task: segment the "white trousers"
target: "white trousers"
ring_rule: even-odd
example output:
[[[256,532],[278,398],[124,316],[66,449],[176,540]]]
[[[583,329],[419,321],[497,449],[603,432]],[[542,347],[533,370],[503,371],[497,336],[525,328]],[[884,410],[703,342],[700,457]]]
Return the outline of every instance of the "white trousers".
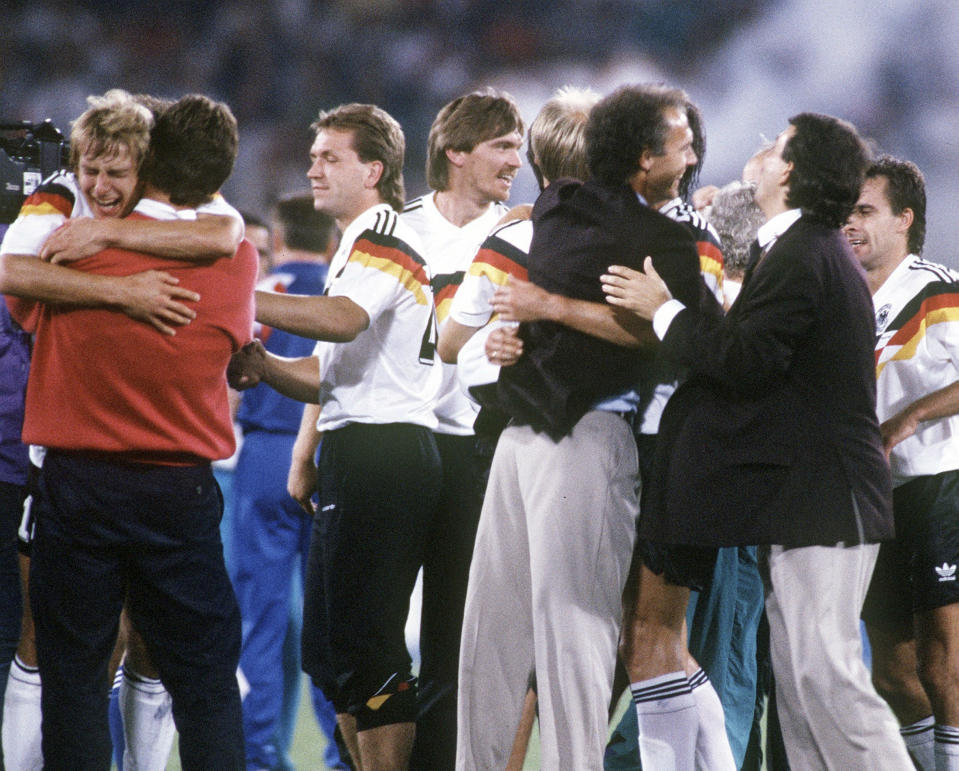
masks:
[[[878,543],[848,547],[814,546],[784,550],[781,546],[767,547],[766,609],[769,622],[771,657],[775,679],[777,706],[790,767],[795,771],[818,769],[888,771],[906,771],[913,768],[898,730],[898,724],[888,706],[875,691],[863,659],[859,616],[878,553]]]
[[[488,771],[505,767],[515,735],[530,672],[535,669],[538,689],[542,769],[600,770],[608,731],[607,714],[622,614],[622,592],[630,564],[638,509],[636,493],[637,451],[629,426],[617,415],[595,411],[583,416],[570,435],[557,443],[527,427],[507,427],[497,445],[475,545],[465,609],[459,677],[457,769]]]

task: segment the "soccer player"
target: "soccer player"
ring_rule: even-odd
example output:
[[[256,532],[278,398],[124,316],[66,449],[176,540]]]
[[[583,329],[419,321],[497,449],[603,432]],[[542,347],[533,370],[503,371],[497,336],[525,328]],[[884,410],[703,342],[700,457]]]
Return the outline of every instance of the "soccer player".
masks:
[[[240,641],[240,617],[223,561],[219,530],[222,502],[209,462],[232,453],[234,443],[224,373],[229,356],[250,338],[257,257],[246,241],[234,257],[199,263],[179,262],[124,250],[106,250],[76,264],[77,269],[120,275],[142,268],[162,269],[199,292],[197,319],[167,338],[111,310],[42,306],[27,397],[24,439],[48,448],[35,501],[37,520],[31,586],[42,693],[44,763],[52,767],[100,767],[109,763],[110,743],[103,686],[123,602],[171,695],[184,767],[243,768],[242,734],[236,670]],[[195,95],[182,98],[159,115],[151,134],[151,153],[144,169],[145,193],[133,215],[154,219],[193,218],[195,206],[209,201],[231,172],[237,145],[236,121],[226,106]]]
[[[435,437],[442,464],[442,493],[424,545],[417,730],[410,767],[427,771],[452,767],[455,760],[457,675],[463,610],[468,573],[491,454],[475,435],[476,405],[457,381],[455,365],[437,362],[444,375],[434,408],[438,422]],[[519,152],[525,127],[514,99],[491,88],[463,95],[441,108],[428,136],[427,179],[433,192],[407,202],[401,219],[420,235],[430,272],[439,331],[448,320],[450,305],[479,246],[507,211],[504,202],[508,199],[513,180],[521,164]]]
[[[432,398],[437,383],[433,361],[433,298],[418,235],[397,215],[403,204],[402,168],[405,143],[401,128],[390,115],[373,105],[349,104],[319,115],[308,174],[316,208],[334,217],[342,232],[341,243],[331,263],[325,296],[257,293],[257,319],[267,325],[319,340],[314,356],[280,360],[255,343],[234,359],[230,382],[241,388],[263,381],[287,396],[321,405],[317,430],[324,432],[319,461],[319,508],[314,521],[305,591],[303,645],[304,667],[333,703],[351,754],[362,768],[403,768],[409,763],[417,711],[417,689],[404,636],[404,626],[430,520],[439,496],[440,461],[432,431],[436,426]]]
[[[959,274],[921,257],[925,232],[926,197],[923,176],[915,164],[883,156],[870,165],[857,202],[844,229],[854,253],[865,271],[876,313],[877,410],[885,447],[893,473],[893,507],[897,540],[882,544],[863,611],[872,650],[873,682],[900,721],[900,732],[916,765],[925,770],[959,768],[959,665],[957,659],[959,604],[956,575],[959,547],[954,537],[959,507],[955,492],[959,479],[959,453],[954,436],[959,427],[959,356],[955,327],[959,305]]]

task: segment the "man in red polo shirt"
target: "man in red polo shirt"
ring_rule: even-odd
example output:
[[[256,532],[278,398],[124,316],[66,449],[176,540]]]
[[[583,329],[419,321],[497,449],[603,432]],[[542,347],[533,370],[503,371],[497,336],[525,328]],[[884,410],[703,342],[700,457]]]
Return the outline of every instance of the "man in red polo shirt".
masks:
[[[200,295],[194,321],[170,338],[109,309],[45,307],[39,320],[24,425],[24,440],[49,447],[36,502],[38,516],[31,584],[43,694],[43,758],[48,767],[101,768],[109,764],[110,742],[106,718],[106,670],[124,598],[171,695],[184,767],[243,768],[239,696],[235,676],[240,640],[239,613],[223,562],[218,526],[223,503],[209,461],[232,454],[233,442],[224,371],[231,353],[250,338],[257,259],[252,246],[244,242],[235,256],[197,263],[184,263],[112,248],[74,263],[78,269],[104,275],[121,275],[147,269],[165,270]],[[152,134],[151,155],[142,173],[147,188],[132,217],[152,219],[190,219],[231,173],[237,145],[236,122],[226,106],[195,95],[179,100],[158,118]]]

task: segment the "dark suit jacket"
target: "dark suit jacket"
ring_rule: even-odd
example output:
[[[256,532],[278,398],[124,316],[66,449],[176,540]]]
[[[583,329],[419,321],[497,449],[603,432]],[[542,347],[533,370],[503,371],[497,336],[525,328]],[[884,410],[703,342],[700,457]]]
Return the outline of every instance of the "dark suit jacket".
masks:
[[[599,279],[611,264],[623,264],[639,270],[648,254],[676,297],[696,308],[709,294],[701,278],[695,243],[687,229],[641,203],[629,186],[612,187],[566,179],[554,182],[541,195],[533,209],[534,234],[528,261],[529,280],[552,292],[579,299],[606,303]],[[517,364],[501,369],[497,394],[500,405],[516,423],[528,425],[557,439],[568,433],[594,402],[621,393],[635,386],[639,369],[650,356],[610,343],[553,322],[536,322],[519,327],[525,353]]]
[[[657,479],[640,526],[640,536],[654,541],[712,546],[767,543],[796,546],[877,541],[893,536],[890,474],[882,450],[875,408],[874,320],[871,297],[861,271],[841,233],[803,218],[789,228],[745,280],[741,295],[718,324],[686,309],[674,319],[663,342],[662,352],[689,366],[691,377],[670,400],[662,419],[656,463]],[[854,515],[853,495],[860,515]]]

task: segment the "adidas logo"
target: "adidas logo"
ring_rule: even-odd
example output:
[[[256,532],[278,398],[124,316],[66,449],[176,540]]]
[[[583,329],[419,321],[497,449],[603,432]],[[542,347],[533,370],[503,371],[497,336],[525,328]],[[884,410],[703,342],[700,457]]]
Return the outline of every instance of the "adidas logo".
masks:
[[[939,577],[939,582],[956,581],[956,576],[957,566],[954,564],[951,565],[944,561],[943,566],[936,566],[935,570]]]

